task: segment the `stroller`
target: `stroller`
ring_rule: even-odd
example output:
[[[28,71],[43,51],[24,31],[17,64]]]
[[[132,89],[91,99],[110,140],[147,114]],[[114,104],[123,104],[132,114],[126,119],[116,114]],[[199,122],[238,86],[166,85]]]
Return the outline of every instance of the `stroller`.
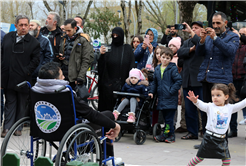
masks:
[[[124,134],[128,132],[129,133],[133,132],[134,134],[133,138],[136,144],[139,145],[143,145],[146,140],[146,136],[149,131],[151,126],[150,119],[151,115],[150,114],[151,106],[153,109],[153,103],[152,99],[141,94],[122,92],[115,91],[113,92],[115,99],[116,97],[116,102],[115,109],[117,108],[121,100],[121,98],[125,96],[136,97],[144,99],[144,100],[143,104],[139,107],[136,108],[136,115],[135,113],[136,118],[136,122],[132,123],[128,123],[127,120],[128,116],[127,115],[130,109],[129,107],[125,107],[122,111],[118,118],[117,123],[121,125],[121,130],[118,136],[115,140],[115,142],[118,142]]]

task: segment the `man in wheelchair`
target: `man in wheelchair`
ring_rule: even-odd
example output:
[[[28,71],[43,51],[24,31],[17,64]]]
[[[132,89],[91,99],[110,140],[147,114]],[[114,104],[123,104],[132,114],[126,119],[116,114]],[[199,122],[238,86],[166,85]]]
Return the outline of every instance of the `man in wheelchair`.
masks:
[[[118,135],[120,131],[120,126],[119,124],[114,122],[114,116],[111,111],[105,111],[101,112],[93,110],[86,102],[79,98],[78,98],[75,93],[74,97],[76,112],[84,118],[88,120],[92,123],[105,127],[105,129],[110,129],[106,134],[105,136],[109,139],[110,139],[114,140]],[[41,67],[38,74],[37,83],[32,88],[32,90],[41,93],[55,93],[55,91],[65,85],[69,85],[69,82],[64,80],[64,76],[62,71],[60,68],[59,64],[55,62],[49,62]],[[62,91],[69,91],[68,87]]]

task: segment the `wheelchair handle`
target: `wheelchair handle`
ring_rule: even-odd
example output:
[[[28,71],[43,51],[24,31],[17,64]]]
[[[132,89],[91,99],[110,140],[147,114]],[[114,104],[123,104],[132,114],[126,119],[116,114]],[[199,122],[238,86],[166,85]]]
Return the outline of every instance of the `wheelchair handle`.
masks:
[[[27,86],[31,87],[31,85],[28,81],[24,81],[16,85],[18,88],[21,88],[25,86],[25,85],[29,85]]]
[[[58,93],[67,88],[66,86],[63,86],[55,90],[55,93]]]

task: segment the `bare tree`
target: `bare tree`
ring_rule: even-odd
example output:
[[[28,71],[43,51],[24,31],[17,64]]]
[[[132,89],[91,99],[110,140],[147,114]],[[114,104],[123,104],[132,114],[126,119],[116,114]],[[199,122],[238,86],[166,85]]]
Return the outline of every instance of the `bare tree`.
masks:
[[[32,1],[28,2],[27,3],[30,8],[31,16],[32,19],[34,19],[33,12],[33,6],[35,2],[30,2]]]
[[[141,34],[142,26],[142,17],[141,19],[142,14],[142,10],[143,4],[142,0],[139,1],[139,3],[139,5],[137,0],[135,0],[135,1],[135,8],[137,17],[137,21],[138,25],[137,34],[140,35]]]
[[[130,23],[131,11],[131,0],[129,0],[128,5],[129,5],[128,12],[128,16],[126,13],[127,11],[126,10],[125,1],[123,0],[121,0],[121,6],[123,14],[124,22],[124,27],[126,39],[126,43],[130,44],[130,29],[129,31],[130,24],[131,22]]]
[[[93,0],[90,0],[88,3],[85,13],[83,19],[87,19],[88,14],[91,6],[93,2]]]

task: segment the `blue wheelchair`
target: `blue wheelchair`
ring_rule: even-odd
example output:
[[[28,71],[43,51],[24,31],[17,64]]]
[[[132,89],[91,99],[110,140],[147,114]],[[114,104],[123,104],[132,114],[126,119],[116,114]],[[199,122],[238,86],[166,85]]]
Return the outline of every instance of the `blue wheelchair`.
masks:
[[[58,93],[38,93],[33,91],[29,82],[25,81],[16,86],[21,87],[29,87],[30,97],[30,116],[22,118],[13,125],[4,139],[1,148],[1,158],[7,153],[16,153],[20,158],[20,165],[33,166],[36,159],[41,156],[45,156],[50,158],[56,166],[63,166],[72,161],[80,161],[84,163],[91,162],[96,163],[99,165],[106,165],[107,161],[111,160],[113,166],[115,166],[114,157],[106,157],[106,138],[104,135],[104,128],[90,123],[84,123],[86,120],[76,114],[74,99],[74,95],[72,89],[69,85],[64,86],[56,91]],[[22,135],[17,137],[14,133],[18,130],[22,130]],[[57,153],[52,155],[52,150],[56,149]],[[68,87],[69,91],[61,92]],[[47,145],[49,145],[49,150],[47,150]]]

